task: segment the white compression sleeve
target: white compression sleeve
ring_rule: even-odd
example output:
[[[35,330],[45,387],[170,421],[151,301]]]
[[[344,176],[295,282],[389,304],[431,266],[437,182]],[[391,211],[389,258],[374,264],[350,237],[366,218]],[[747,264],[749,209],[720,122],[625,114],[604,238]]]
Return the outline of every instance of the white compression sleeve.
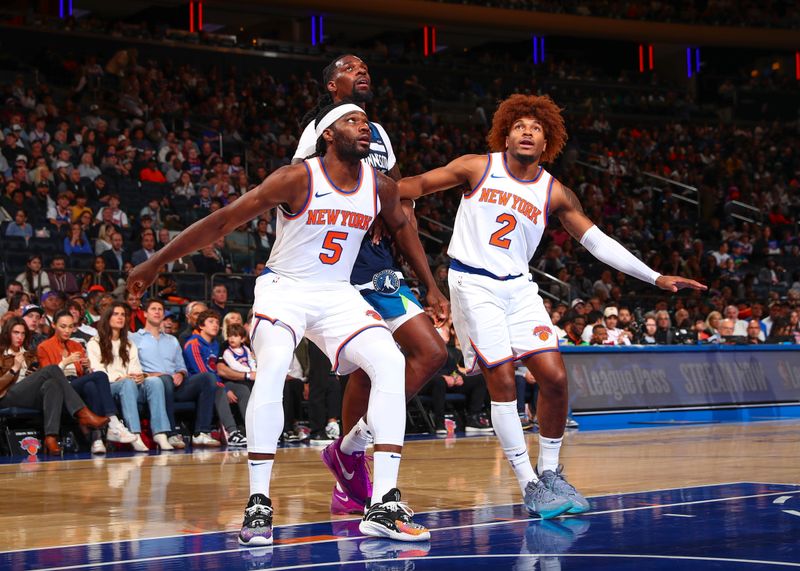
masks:
[[[631,276],[654,285],[657,279],[662,275],[653,270],[632,254],[618,242],[607,235],[594,224],[583,235],[580,242],[594,257],[610,266]]]

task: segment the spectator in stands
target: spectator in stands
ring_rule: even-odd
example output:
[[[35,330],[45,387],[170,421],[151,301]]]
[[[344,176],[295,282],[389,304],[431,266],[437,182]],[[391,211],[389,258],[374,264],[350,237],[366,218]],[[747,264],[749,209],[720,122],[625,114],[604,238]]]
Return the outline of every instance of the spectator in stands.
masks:
[[[164,304],[159,300],[151,298],[145,304],[146,326],[132,335],[132,340],[136,344],[141,365],[146,376],[160,376],[165,388],[165,401],[167,413],[172,429],[168,442],[175,448],[184,448],[185,444],[176,424],[174,409],[174,402],[195,402],[194,434],[192,440],[193,446],[220,447],[220,442],[210,436],[211,432],[217,381],[211,372],[188,376],[180,345],[172,335],[162,333],[161,328],[164,318]]]
[[[118,231],[111,235],[111,241],[112,249],[103,252],[102,256],[105,261],[106,268],[113,271],[122,271],[125,262],[130,261],[130,254],[123,248],[123,237]]]
[[[28,304],[22,308],[21,316],[26,323],[30,332],[30,349],[34,351],[38,349],[39,344],[48,338],[41,332],[41,323],[44,312],[38,305]]]
[[[597,310],[593,310],[586,314],[586,325],[582,334],[582,341],[588,344],[590,344],[594,334],[594,325],[602,325],[605,330],[603,313]]]
[[[628,332],[617,327],[619,320],[619,313],[617,308],[613,306],[609,306],[604,311],[604,322],[607,332],[608,344],[615,345],[630,345],[631,343]]]
[[[184,309],[186,320],[186,326],[182,332],[178,335],[178,340],[182,347],[190,337],[194,334],[197,321],[197,319],[201,313],[207,311],[208,309],[207,305],[203,302],[199,301],[193,301],[186,305]]]
[[[208,309],[215,311],[216,313],[224,318],[228,312],[233,310],[227,307],[228,291],[226,284],[217,284],[213,286],[211,299],[208,305]]]
[[[146,323],[146,316],[141,304],[141,299],[131,293],[126,291],[125,296],[125,300],[129,309],[128,314],[129,320],[128,324],[131,332],[135,332],[144,327]]]
[[[65,192],[59,192],[57,197],[55,206],[47,211],[47,220],[56,234],[65,234],[72,221],[72,210],[70,206],[70,200],[69,195]]]
[[[231,273],[232,269],[223,255],[224,239],[220,239],[212,245],[201,249],[199,254],[195,254],[192,258],[196,271],[202,273],[209,275],[217,273]]]
[[[173,195],[183,197],[190,200],[195,197],[196,193],[193,181],[192,183],[190,172],[184,171],[180,173],[180,177],[176,183],[173,190]]]
[[[233,370],[246,374],[245,378],[245,382],[254,382],[256,373],[256,364],[254,356],[247,342],[249,337],[242,324],[232,324],[228,329],[225,336],[228,347],[223,351],[222,356],[224,363]]]
[[[119,228],[110,221],[111,215],[110,211],[103,211],[108,213],[104,215],[104,220],[92,226],[91,233],[95,240],[95,247],[94,251],[96,255],[100,255],[112,249],[112,236],[119,231]]]
[[[15,214],[14,219],[6,228],[5,235],[9,237],[22,237],[27,241],[33,237],[33,228],[28,222],[26,211],[22,209],[18,209]]]
[[[116,226],[124,229],[129,227],[129,222],[127,214],[120,209],[120,197],[116,194],[110,194],[109,197],[107,206],[103,208],[97,213],[96,218],[99,221],[104,221],[106,220],[105,216],[110,216],[110,221]],[[111,214],[106,214],[107,212]]]
[[[769,336],[766,341],[769,344],[794,344],[795,340],[791,330],[791,326],[789,320],[782,317],[778,317],[773,321]]]
[[[150,230],[143,233],[141,237],[141,249],[135,251],[131,257],[131,261],[135,266],[147,260],[156,252],[155,236],[154,231]]]
[[[657,328],[655,336],[657,344],[664,345],[674,344],[675,340],[674,341],[675,334],[669,314],[666,310],[660,310],[655,314]]]
[[[159,184],[164,184],[167,182],[165,176],[158,167],[156,156],[152,156],[148,158],[145,168],[142,168],[139,174],[139,179],[144,182],[149,182]]]
[[[50,270],[48,273],[48,277],[52,290],[64,294],[71,295],[77,293],[80,289],[78,285],[76,277],[70,272],[66,271],[66,257],[57,253],[52,259],[50,265]]]
[[[62,293],[51,290],[42,295],[40,299],[41,306],[44,311],[42,322],[43,331],[51,332],[55,322],[55,317],[63,308],[65,303],[65,299]]]
[[[657,326],[656,316],[649,314],[645,316],[644,325],[637,343],[643,345],[655,345],[659,343],[656,341]]]
[[[606,328],[604,325],[597,324],[592,327],[592,334],[589,345],[606,345],[608,340],[608,336]]]
[[[96,430],[105,426],[109,421],[108,417],[95,415],[87,406],[67,380],[62,370],[54,365],[44,366],[37,370],[34,365],[35,353],[30,346],[30,333],[24,320],[14,316],[4,324],[0,336],[0,407],[23,407],[41,410],[44,418],[44,448],[47,453],[53,455],[62,454],[58,440],[62,413],[62,409],[76,418],[82,427]]]
[[[585,345],[581,337],[586,325],[586,319],[584,315],[576,312],[572,312],[571,317],[568,317],[563,327],[565,335],[564,340],[564,344],[575,345]]]
[[[89,255],[93,253],[93,249],[81,224],[77,222],[73,222],[70,226],[70,232],[68,236],[64,238],[63,244],[64,252],[67,256],[71,256],[77,254]]]
[[[215,399],[215,408],[226,433],[229,446],[246,446],[246,437],[239,429],[231,412],[231,405],[237,404],[243,421],[245,419],[247,404],[250,394],[250,390],[248,386],[231,381],[225,381],[217,375],[217,360],[220,353],[216,338],[219,333],[220,325],[220,319],[218,314],[211,310],[206,310],[197,317],[196,332],[189,338],[184,346],[183,354],[187,369],[190,375],[205,373],[211,373],[215,375],[218,386]]]
[[[169,311],[165,313],[163,322],[162,323],[162,329],[163,333],[175,336],[177,336],[179,332],[179,321],[176,315]]]
[[[128,308],[123,302],[115,302],[105,313],[97,324],[98,335],[90,340],[87,345],[87,351],[92,368],[106,373],[110,381],[112,394],[120,400],[123,416],[135,438],[131,444],[135,451],[146,452],[148,448],[141,439],[141,425],[138,408],[139,403],[147,403],[153,439],[162,450],[171,450],[175,448],[168,443],[168,433],[171,427],[166,410],[164,384],[159,376],[147,376],[143,373],[136,346],[128,338]]]
[[[94,260],[93,266],[91,271],[85,274],[81,284],[81,293],[87,293],[93,287],[100,287],[105,292],[112,292],[116,287],[116,281],[106,270],[106,264],[105,259],[101,256],[96,256]]]
[[[85,310],[81,302],[83,298],[77,297],[66,303],[66,308],[73,317],[76,328],[71,338],[85,346],[91,338],[97,335],[97,329],[85,323]]]
[[[8,311],[9,303],[10,299],[16,294],[23,292],[23,287],[21,282],[17,280],[10,280],[6,286],[6,297],[0,300],[0,316],[4,315]]]
[[[762,333],[759,321],[755,320],[748,321],[748,324],[746,330],[747,344],[761,344],[762,342],[761,338]]]
[[[774,301],[769,304],[769,315],[761,321],[765,335],[769,338],[774,322],[782,316],[782,304],[778,301]]]
[[[741,336],[746,336],[747,334],[748,323],[744,320],[739,319],[739,308],[734,305],[727,305],[724,310],[724,317],[734,322],[734,335]]]
[[[272,241],[269,233],[269,229],[267,220],[261,217],[257,222],[256,229],[251,235],[251,248],[255,250],[256,259],[261,259],[266,260],[269,256],[272,245]]]
[[[239,325],[244,326],[244,321],[240,313],[234,310],[230,311],[223,317],[221,331],[221,336],[223,341],[227,341],[230,328],[235,325]]]
[[[719,325],[718,334],[716,342],[724,344],[731,344],[735,342],[734,338],[734,321],[728,318],[720,320]]]
[[[37,254],[32,254],[28,259],[26,263],[26,267],[25,271],[19,274],[16,279],[22,284],[24,290],[34,295],[39,296],[50,290],[50,283],[46,272],[42,271],[42,258]]]
[[[113,442],[130,442],[135,438],[119,420],[106,373],[102,372],[88,372],[90,364],[84,348],[77,342],[70,339],[75,328],[74,321],[69,311],[62,311],[55,316],[55,332],[53,336],[40,344],[37,349],[38,359],[41,367],[57,364],[71,384],[94,413],[109,417],[108,429],[106,439]],[[93,454],[104,454],[106,450],[99,429],[92,432],[92,443],[91,450]]]
[[[81,156],[80,163],[77,169],[81,178],[85,178],[94,181],[101,175],[101,171],[95,164],[93,155],[85,151]]]
[[[74,193],[75,202],[71,207],[71,218],[72,222],[79,221],[84,214],[89,216],[89,223],[93,217],[93,211],[88,205],[88,198],[85,192],[81,188]]]

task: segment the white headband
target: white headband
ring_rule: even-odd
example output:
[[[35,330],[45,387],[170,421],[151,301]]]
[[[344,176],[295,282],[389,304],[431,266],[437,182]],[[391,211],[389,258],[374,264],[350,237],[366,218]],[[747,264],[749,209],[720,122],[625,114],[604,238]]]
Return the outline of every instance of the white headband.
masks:
[[[354,112],[364,113],[363,109],[356,105],[351,103],[347,103],[333,108],[327,114],[317,121],[315,128],[316,139],[319,139],[323,132],[339,119],[345,115]]]

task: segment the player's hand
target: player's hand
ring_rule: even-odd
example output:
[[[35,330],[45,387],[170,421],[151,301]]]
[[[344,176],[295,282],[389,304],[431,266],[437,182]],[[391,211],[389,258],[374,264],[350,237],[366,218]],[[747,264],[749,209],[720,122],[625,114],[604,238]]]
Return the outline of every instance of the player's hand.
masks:
[[[655,285],[661,289],[667,291],[676,292],[683,289],[706,290],[708,287],[694,280],[677,276],[668,276],[662,275],[657,280]]]
[[[159,266],[148,260],[134,267],[131,271],[128,277],[126,286],[127,290],[136,296],[141,297],[149,286],[156,280],[159,270]]]
[[[434,326],[438,328],[445,324],[450,315],[450,303],[438,288],[432,288],[427,292],[426,299],[427,304],[433,309]]]

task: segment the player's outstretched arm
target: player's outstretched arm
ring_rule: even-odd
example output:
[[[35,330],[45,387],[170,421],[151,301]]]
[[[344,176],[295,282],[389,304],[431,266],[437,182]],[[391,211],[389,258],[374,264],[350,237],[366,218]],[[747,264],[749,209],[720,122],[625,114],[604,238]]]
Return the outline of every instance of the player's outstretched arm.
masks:
[[[558,217],[565,229],[595,257],[610,266],[631,276],[652,284],[664,290],[675,292],[687,288],[705,290],[706,286],[690,279],[677,276],[664,276],[654,271],[632,254],[618,242],[603,232],[586,216],[578,199],[573,191],[557,181],[553,185],[551,198],[552,210]]]
[[[397,183],[400,190],[400,198],[415,200],[425,195],[449,189],[464,184],[477,183],[486,169],[488,159],[486,155],[465,155],[454,160],[447,165],[419,175],[403,178]]]
[[[380,215],[389,231],[392,235],[401,251],[427,290],[427,303],[433,307],[440,319],[445,319],[449,313],[449,302],[438,288],[428,265],[426,256],[417,232],[403,211],[397,191],[397,184],[393,180],[379,173],[377,179],[381,210]]]
[[[249,191],[240,198],[206,217],[199,220],[183,231],[148,260],[138,265],[132,270],[127,283],[128,289],[137,295],[141,295],[147,287],[153,283],[163,265],[189,254],[210,244],[266,211],[283,203],[291,204],[297,201],[300,193],[307,190],[307,172],[305,166],[293,165],[280,168],[267,177],[260,185]]]

